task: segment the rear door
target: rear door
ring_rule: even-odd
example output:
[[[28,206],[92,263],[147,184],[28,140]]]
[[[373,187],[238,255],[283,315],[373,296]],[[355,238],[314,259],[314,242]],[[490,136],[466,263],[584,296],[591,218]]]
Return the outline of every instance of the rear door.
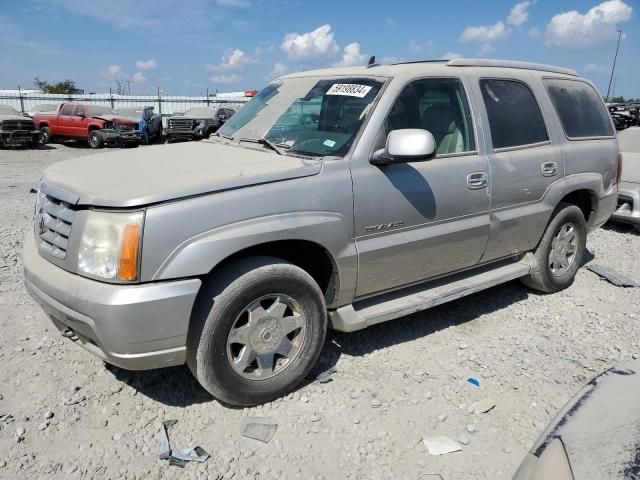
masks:
[[[515,71],[504,77],[496,76],[495,69],[484,69],[473,82],[476,95],[482,105],[481,114],[484,124],[488,126],[485,131],[492,183],[490,236],[482,261],[489,261],[526,252],[534,248],[540,239],[555,205],[564,192],[564,169],[561,139],[553,125],[544,120],[553,118],[552,108],[546,99],[540,80],[530,75],[528,71]],[[544,197],[555,193],[561,196],[552,200]]]
[[[354,193],[355,233],[359,259],[358,278],[356,296],[362,296],[418,282],[475,265],[482,256],[489,233],[489,164],[479,147],[464,77],[417,79],[402,87],[397,96],[380,128],[374,150],[384,147],[388,133],[392,130],[414,128],[429,130],[435,137],[438,153],[433,160],[382,166],[371,165],[368,158],[352,159],[352,174]]]

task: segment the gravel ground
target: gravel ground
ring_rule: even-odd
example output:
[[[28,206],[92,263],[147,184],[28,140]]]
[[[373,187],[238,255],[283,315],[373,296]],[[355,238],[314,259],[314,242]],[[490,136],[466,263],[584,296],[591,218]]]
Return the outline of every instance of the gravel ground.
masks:
[[[55,162],[92,152],[72,145],[54,145],[36,150],[0,150],[0,219],[0,366],[0,479],[214,479],[218,478],[411,479],[457,479],[509,479],[535,439],[563,404],[593,375],[640,354],[640,289],[617,288],[582,268],[572,288],[552,296],[531,293],[515,281],[444,306],[352,334],[330,333],[315,374],[334,365],[338,369],[328,384],[310,380],[292,395],[258,408],[229,409],[216,402],[196,383],[185,366],[142,373],[110,367],[60,336],[22,286],[20,250],[24,234],[31,228],[34,197],[28,190],[37,184],[41,170]],[[589,236],[587,259],[609,266],[640,281],[640,236],[624,227],[606,227]],[[158,459],[161,420],[178,419],[169,433],[176,448],[200,445],[213,455],[205,464],[188,464],[184,471]],[[240,436],[241,422],[244,416],[271,417],[279,425],[272,442],[265,444]],[[438,457],[430,456],[421,438],[442,435],[459,440],[463,450]],[[474,413],[474,404],[487,401],[496,407],[485,413]],[[467,382],[470,376],[480,381],[479,388]]]

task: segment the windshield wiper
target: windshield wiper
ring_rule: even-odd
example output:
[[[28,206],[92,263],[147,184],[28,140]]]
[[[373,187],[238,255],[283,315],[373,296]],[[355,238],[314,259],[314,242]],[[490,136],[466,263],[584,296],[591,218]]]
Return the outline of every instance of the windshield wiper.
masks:
[[[284,155],[285,153],[281,148],[285,147],[282,145],[277,145],[265,138],[263,137],[259,139],[247,138],[242,138],[239,140],[240,142],[244,141],[246,142],[257,143],[266,146],[274,151],[280,155]]]

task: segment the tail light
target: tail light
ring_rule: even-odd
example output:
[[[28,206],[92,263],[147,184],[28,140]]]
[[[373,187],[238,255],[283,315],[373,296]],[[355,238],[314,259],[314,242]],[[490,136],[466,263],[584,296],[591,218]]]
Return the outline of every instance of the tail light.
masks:
[[[622,153],[618,153],[618,161],[616,177],[616,182],[618,185],[621,181],[623,164],[623,157]]]

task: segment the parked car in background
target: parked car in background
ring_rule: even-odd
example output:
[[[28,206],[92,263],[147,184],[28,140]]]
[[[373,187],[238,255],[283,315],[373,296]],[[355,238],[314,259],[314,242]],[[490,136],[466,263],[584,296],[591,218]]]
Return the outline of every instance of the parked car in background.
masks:
[[[25,145],[34,146],[38,144],[40,139],[40,131],[36,128],[33,118],[20,113],[12,107],[5,105],[0,105],[0,145]]]
[[[209,137],[213,133],[217,131],[225,122],[235,114],[235,109],[227,106],[221,107],[195,107],[188,110],[183,114],[178,114],[171,116],[168,120],[168,125],[166,133],[167,141],[170,143],[177,140],[198,140]]]
[[[86,140],[91,148],[96,149],[101,148],[106,145],[120,145],[135,147],[139,145],[140,137],[137,122],[119,114],[109,107],[72,103],[61,103],[55,112],[42,112],[34,115],[34,120],[38,129],[40,130],[43,143],[48,143],[57,138],[63,138],[79,140]]]
[[[640,126],[640,105],[636,104],[609,104],[608,108],[617,131],[633,126]]]
[[[118,114],[138,122],[138,129],[140,133],[140,142],[145,145],[155,141],[162,139],[163,126],[162,121],[162,116],[154,113],[154,107],[150,106],[143,107],[120,108],[117,110]]]
[[[640,127],[630,127],[618,133],[618,138],[622,159],[622,167],[621,180],[619,184],[619,189],[617,207],[612,215],[611,219],[615,221],[631,224],[635,226],[637,230],[640,230]]]
[[[44,172],[37,197],[35,226],[25,237],[23,260],[26,287],[63,334],[102,359],[123,368],[138,370],[185,364],[208,392],[227,404],[246,406],[267,402],[289,392],[307,376],[323,348],[327,328],[348,332],[389,321],[519,278],[531,288],[550,294],[570,287],[581,264],[588,233],[606,223],[616,206],[620,157],[614,127],[603,102],[593,85],[569,69],[521,62],[457,59],[304,71],[284,76],[265,87],[206,142],[171,145],[153,152],[121,152],[75,159],[53,165]],[[52,213],[66,222],[51,221]]]

